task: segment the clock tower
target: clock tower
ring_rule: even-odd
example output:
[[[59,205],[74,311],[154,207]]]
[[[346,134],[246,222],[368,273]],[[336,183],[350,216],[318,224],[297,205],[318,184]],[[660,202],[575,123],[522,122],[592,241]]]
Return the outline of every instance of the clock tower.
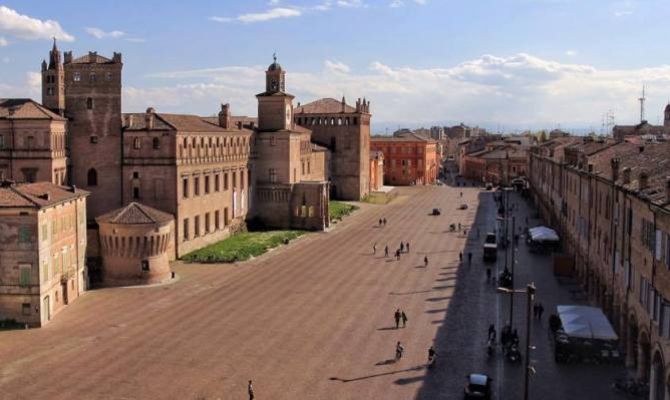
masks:
[[[259,131],[270,131],[291,130],[293,126],[293,96],[285,92],[285,79],[286,73],[278,63],[275,54],[274,61],[268,68],[266,72],[266,90],[256,96],[258,100],[258,125]]]

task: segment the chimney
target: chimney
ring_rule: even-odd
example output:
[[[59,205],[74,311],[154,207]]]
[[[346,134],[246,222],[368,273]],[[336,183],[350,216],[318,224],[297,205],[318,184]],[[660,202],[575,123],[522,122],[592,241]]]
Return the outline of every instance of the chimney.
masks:
[[[615,183],[617,181],[619,177],[620,159],[616,157],[611,159],[612,179]]]
[[[644,190],[648,188],[648,181],[649,177],[648,172],[644,170],[640,172],[639,177],[639,189],[640,191]]]
[[[629,167],[625,167],[623,170],[623,184],[625,185],[630,184],[631,173],[631,169]]]
[[[97,52],[95,52],[89,51],[89,62],[95,63],[94,62],[96,61],[97,57]]]
[[[230,129],[230,105],[227,103],[221,105],[221,110],[218,115],[219,125],[221,128],[226,129]]]
[[[121,63],[122,61],[122,54],[120,53],[114,52],[113,54],[112,61],[115,63]]]
[[[149,107],[146,111],[145,120],[146,129],[148,130],[152,130],[154,126],[154,115],[155,111],[153,108]]]

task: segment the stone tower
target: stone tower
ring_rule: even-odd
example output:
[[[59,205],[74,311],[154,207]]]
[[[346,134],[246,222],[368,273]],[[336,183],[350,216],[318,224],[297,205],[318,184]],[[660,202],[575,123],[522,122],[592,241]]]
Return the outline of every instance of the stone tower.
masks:
[[[42,88],[42,104],[54,112],[62,116],[65,109],[65,93],[64,70],[60,52],[57,48],[56,41],[54,37],[53,49],[49,52],[49,64],[44,59],[41,66]]]
[[[71,168],[71,183],[92,192],[87,203],[89,221],[104,213],[120,207],[122,198],[121,155],[122,142],[121,129],[122,118],[121,111],[122,64],[121,53],[115,53],[111,59],[99,55],[95,52],[91,52],[87,55],[73,59],[71,51],[64,54],[66,116],[69,120],[69,137]]]
[[[664,127],[669,128],[670,128],[670,104],[669,104],[665,107],[664,114]]]
[[[291,130],[293,124],[292,119],[293,106],[292,102],[295,97],[285,92],[285,72],[274,56],[274,61],[268,68],[266,72],[266,88],[265,92],[257,95],[258,103],[258,127],[260,131],[270,131]]]

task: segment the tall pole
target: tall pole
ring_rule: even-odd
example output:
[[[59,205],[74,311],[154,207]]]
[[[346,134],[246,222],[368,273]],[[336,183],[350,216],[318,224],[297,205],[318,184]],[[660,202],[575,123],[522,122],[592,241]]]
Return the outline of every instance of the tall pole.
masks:
[[[511,279],[510,302],[510,307],[509,312],[510,326],[512,329],[514,325],[513,316],[514,292],[514,278],[515,262],[514,245],[514,241],[512,241],[511,252]],[[515,225],[515,218],[513,215],[512,220],[512,236],[514,239]]]
[[[535,288],[533,283],[527,285],[526,291],[527,295],[527,305],[526,328],[526,346],[525,369],[524,394],[524,400],[529,400],[529,387],[530,365],[529,366],[530,358],[530,354],[531,346],[530,342],[531,328],[531,305],[533,301],[533,296],[535,292]]]

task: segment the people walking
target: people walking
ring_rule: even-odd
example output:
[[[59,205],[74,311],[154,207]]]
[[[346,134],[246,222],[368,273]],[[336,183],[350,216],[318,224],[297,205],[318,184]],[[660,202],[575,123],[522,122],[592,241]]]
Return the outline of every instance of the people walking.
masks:
[[[542,320],[542,315],[544,311],[544,307],[543,307],[542,303],[539,303],[538,308],[538,320]]]
[[[395,357],[396,361],[400,360],[402,357],[404,351],[404,347],[402,345],[400,341],[398,341],[396,345],[396,350]]]
[[[398,261],[400,260],[400,251],[401,250],[397,249],[395,254],[397,262]]]
[[[389,252],[388,245],[385,245],[385,249],[384,247],[385,253],[385,257],[388,257],[389,256]]]
[[[380,218],[378,222],[380,228],[381,226],[382,228],[382,219]]]
[[[397,309],[394,315],[394,317],[396,325],[396,329],[400,328],[399,327],[400,322],[401,318],[401,314],[400,309]]]
[[[488,329],[488,339],[490,340],[492,339],[495,343],[496,337],[496,332],[495,325],[491,323]]]
[[[468,252],[468,264],[471,265],[472,263],[472,252]]]
[[[486,272],[486,280],[488,283],[491,279],[491,273],[492,275],[491,268],[489,267],[487,267]]]
[[[408,320],[408,318],[403,309],[401,312],[401,318],[403,326],[404,329]]]
[[[404,248],[405,248],[404,244],[401,240],[400,245],[400,252],[404,252]]]
[[[458,230],[460,233],[461,229],[461,224],[459,221],[458,226]]]
[[[376,243],[377,245],[376,241],[373,245],[373,255],[376,255]]]
[[[462,264],[463,258],[463,253],[461,252],[459,252],[459,260]]]
[[[254,392],[252,382],[252,380],[249,380],[248,383],[248,392],[249,400],[254,400]]]
[[[406,250],[408,254],[410,251],[410,245],[409,241],[407,242],[406,243]]]
[[[426,256],[424,256],[424,266],[427,267],[428,265],[428,257]]]
[[[536,319],[538,318],[538,313],[539,305],[537,304],[533,304],[533,318]]]
[[[385,227],[387,223],[387,219],[385,218],[383,218],[383,226]]]

